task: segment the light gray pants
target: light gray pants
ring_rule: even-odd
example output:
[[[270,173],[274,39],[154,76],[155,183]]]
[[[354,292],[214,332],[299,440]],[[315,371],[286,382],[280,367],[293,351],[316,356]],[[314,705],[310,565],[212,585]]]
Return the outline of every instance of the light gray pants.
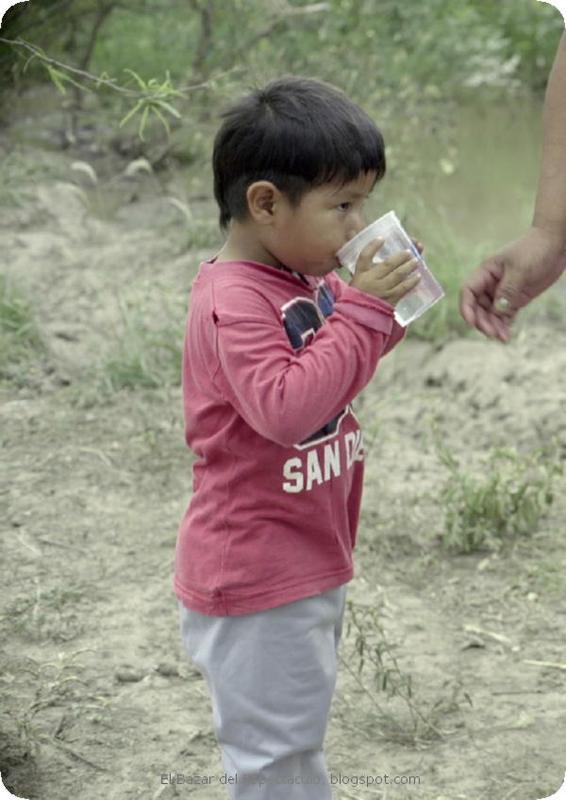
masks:
[[[264,611],[235,616],[208,616],[188,609],[179,601],[181,637],[187,653],[206,679],[211,697],[214,730],[221,752],[225,773],[238,781],[227,785],[231,800],[333,800],[323,749],[323,745],[337,674],[337,649],[341,637],[347,584],[330,591]]]

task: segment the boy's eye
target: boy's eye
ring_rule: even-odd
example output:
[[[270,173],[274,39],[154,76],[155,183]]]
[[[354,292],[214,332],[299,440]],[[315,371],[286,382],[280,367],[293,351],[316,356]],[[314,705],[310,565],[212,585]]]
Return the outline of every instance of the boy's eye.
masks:
[[[338,205],[339,210],[346,211],[347,211],[351,208],[352,204],[351,202],[343,202]]]

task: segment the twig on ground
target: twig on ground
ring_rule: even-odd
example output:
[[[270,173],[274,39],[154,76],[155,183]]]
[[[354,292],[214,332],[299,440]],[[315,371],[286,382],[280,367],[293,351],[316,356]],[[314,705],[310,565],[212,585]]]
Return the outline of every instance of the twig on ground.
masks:
[[[24,540],[19,533],[16,532],[16,537],[20,542],[20,543],[26,547],[34,553],[34,555],[39,556],[41,555],[41,551],[31,545]]]
[[[52,738],[48,740],[49,743],[54,745],[78,760],[99,771],[109,772],[108,769],[90,760],[78,753],[70,747]]]
[[[562,671],[566,671],[566,663],[550,662],[545,661],[533,660],[524,659],[523,661],[528,664],[533,665],[561,670]]]

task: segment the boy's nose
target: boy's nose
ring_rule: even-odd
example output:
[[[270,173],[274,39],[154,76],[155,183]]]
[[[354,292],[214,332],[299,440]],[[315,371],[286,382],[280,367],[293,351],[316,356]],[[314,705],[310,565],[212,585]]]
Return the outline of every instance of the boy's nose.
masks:
[[[348,241],[358,234],[365,226],[365,221],[361,218],[357,221],[352,225],[351,225],[347,232],[347,237]]]
[[[366,223],[364,215],[360,212],[358,212],[351,221],[350,230],[348,234],[348,238],[351,239],[365,227],[366,227]]]

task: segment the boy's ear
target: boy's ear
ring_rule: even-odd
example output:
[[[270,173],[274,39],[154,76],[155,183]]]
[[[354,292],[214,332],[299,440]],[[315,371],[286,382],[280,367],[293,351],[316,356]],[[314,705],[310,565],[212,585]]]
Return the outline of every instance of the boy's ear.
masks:
[[[282,198],[282,194],[272,182],[263,180],[252,183],[248,188],[246,194],[249,214],[255,222],[266,225],[271,224],[274,220],[276,209]]]

